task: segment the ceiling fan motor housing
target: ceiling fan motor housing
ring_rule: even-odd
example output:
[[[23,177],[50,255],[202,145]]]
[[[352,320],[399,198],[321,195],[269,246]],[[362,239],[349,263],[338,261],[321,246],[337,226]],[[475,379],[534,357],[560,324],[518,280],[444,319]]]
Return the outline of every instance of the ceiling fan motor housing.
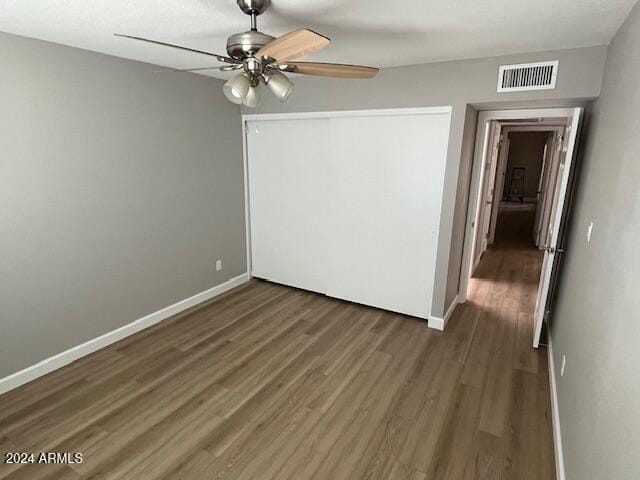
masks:
[[[242,59],[248,56],[252,56],[261,48],[276,38],[272,36],[258,31],[251,30],[240,33],[233,34],[228,38],[226,47],[228,55],[232,58],[237,59]]]

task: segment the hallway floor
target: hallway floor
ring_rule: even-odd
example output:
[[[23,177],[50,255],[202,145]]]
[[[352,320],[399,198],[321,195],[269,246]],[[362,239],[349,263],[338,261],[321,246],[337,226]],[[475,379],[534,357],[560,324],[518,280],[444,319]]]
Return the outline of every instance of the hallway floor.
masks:
[[[487,440],[483,453],[485,457],[477,460],[487,468],[493,463],[499,464],[494,473],[469,478],[504,479],[555,479],[548,368],[546,350],[543,346],[538,351],[532,348],[534,310],[543,254],[533,244],[531,235],[535,211],[514,209],[501,212],[498,218],[495,242],[485,253],[469,285],[469,297],[467,303],[458,308],[448,327],[459,328],[463,322],[475,322],[475,328],[466,363],[475,365],[483,379],[483,396],[493,395],[494,412],[499,412],[491,429],[480,422],[479,429]]]

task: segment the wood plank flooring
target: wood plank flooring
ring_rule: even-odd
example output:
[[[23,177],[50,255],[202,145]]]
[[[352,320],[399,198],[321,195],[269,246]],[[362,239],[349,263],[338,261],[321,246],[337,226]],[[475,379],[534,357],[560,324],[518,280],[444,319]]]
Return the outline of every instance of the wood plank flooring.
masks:
[[[78,465],[0,465],[0,479],[214,479],[297,480],[376,479],[385,480],[554,479],[554,469],[546,352],[531,349],[532,314],[541,255],[525,243],[503,243],[487,252],[471,285],[470,301],[458,307],[444,334],[427,328],[427,322],[261,281],[253,281],[204,306],[175,317],[0,397],[0,451],[31,451],[82,452],[84,461]]]

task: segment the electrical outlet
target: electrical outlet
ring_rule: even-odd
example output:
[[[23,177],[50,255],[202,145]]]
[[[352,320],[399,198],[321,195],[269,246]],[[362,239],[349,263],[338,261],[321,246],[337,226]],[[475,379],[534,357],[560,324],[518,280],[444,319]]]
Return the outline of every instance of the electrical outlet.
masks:
[[[592,233],[594,224],[594,222],[590,222],[587,229],[587,242],[590,243]]]
[[[216,268],[216,271],[221,271],[223,268],[222,264],[222,260],[218,259],[215,264]]]
[[[560,373],[561,377],[564,375],[566,363],[566,357],[564,354],[562,357],[561,369]]]

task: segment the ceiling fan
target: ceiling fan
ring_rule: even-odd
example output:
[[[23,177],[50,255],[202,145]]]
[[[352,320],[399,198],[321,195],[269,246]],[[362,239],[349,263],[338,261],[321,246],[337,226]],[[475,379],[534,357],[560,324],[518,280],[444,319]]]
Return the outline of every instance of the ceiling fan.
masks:
[[[224,84],[223,91],[227,99],[234,103],[256,108],[263,102],[262,85],[266,85],[271,92],[281,101],[286,101],[293,91],[294,84],[283,72],[342,78],[354,78],[358,79],[371,78],[377,74],[378,69],[372,67],[331,63],[299,62],[293,60],[326,47],[330,42],[329,38],[305,28],[290,32],[277,38],[259,31],[257,27],[257,17],[269,7],[271,0],[237,0],[237,4],[243,12],[251,17],[251,30],[231,35],[228,39],[226,47],[228,56],[130,35],[114,34],[117,36],[202,54],[214,57],[225,64],[211,67],[174,70],[168,70],[174,72],[184,72],[204,70],[241,71]]]

